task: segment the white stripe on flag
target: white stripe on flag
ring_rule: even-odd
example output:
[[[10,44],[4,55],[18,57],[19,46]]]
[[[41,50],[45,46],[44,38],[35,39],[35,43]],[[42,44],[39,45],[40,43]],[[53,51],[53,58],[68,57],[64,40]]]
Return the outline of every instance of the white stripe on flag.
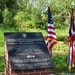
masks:
[[[73,49],[75,52],[75,41],[73,41]]]
[[[70,59],[69,66],[73,65],[72,64],[72,47],[70,47]]]
[[[49,24],[48,22],[48,26],[54,27],[54,25],[53,24]]]
[[[48,40],[45,40],[46,45],[48,42]]]
[[[56,35],[52,34],[48,34],[48,36],[50,36],[56,39]]]
[[[48,29],[48,32],[50,32],[50,31],[55,33],[55,30],[53,29]]]
[[[71,27],[71,32],[73,36],[75,34],[75,30],[74,32],[72,28]]]

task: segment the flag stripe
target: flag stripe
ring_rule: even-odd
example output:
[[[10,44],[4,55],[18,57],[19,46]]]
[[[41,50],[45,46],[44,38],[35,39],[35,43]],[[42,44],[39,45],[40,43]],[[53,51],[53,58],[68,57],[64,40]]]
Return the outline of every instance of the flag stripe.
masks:
[[[57,42],[57,38],[51,37],[52,36],[47,36],[46,39],[48,40],[52,40],[56,42]]]
[[[54,29],[54,27],[50,26],[47,27],[50,29]]]
[[[52,41],[51,40],[50,49],[51,51],[52,49],[52,47],[57,43]]]
[[[52,34],[56,36],[55,32],[53,32],[49,31],[48,34]]]
[[[49,26],[54,27],[54,25],[52,24],[48,24],[48,28]]]
[[[54,32],[56,34],[54,29],[49,29],[48,27],[48,32]]]
[[[56,35],[52,34],[48,34],[48,37],[53,38],[57,39],[56,38]]]

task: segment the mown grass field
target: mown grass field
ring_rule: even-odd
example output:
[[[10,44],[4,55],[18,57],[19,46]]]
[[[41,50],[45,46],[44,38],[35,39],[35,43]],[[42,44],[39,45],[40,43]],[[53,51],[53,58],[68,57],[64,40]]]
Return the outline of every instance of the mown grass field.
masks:
[[[54,64],[54,71],[58,72],[56,73],[61,72],[68,72],[67,69],[67,61],[69,46],[69,42],[67,40],[68,30],[67,29],[63,30],[56,29],[56,33],[58,41],[56,45],[54,46],[52,52],[53,50],[53,55],[52,60]],[[20,29],[18,30],[14,28],[5,28],[1,27],[0,30],[0,72],[4,72],[4,62],[5,64],[4,55],[4,32],[42,32],[44,39],[45,39],[46,34],[46,30],[34,29],[21,29],[23,30]],[[73,75],[75,74],[74,71],[75,73],[75,68],[73,68],[71,73],[73,73]],[[60,73],[59,75],[61,75]],[[65,75],[64,73],[63,75]]]

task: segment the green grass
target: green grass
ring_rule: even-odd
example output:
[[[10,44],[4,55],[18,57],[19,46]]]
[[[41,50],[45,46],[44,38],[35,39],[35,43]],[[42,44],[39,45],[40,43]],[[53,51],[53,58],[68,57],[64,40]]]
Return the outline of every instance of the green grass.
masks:
[[[61,41],[65,42],[66,41],[68,36],[68,31],[70,30],[66,29],[56,29],[56,32],[57,38],[60,42]]]
[[[59,41],[53,48],[53,62],[56,70],[66,70],[67,68],[67,60],[68,52],[69,48],[68,50],[68,45],[66,43]]]
[[[4,62],[5,64],[4,55],[4,47],[0,47],[0,72],[3,72],[4,70]]]
[[[3,56],[4,54],[4,47],[0,47],[0,56]]]
[[[60,71],[66,70],[67,72],[67,61],[69,46],[69,42],[67,40],[68,30],[66,29],[64,30],[56,29],[56,33],[58,41],[57,43],[53,48],[53,55],[52,60],[54,64],[54,70],[59,70],[57,71],[61,70]],[[18,28],[20,29],[15,28],[11,27],[13,28],[7,27],[8,28],[2,27],[0,27],[0,72],[3,72],[4,70],[4,61],[5,63],[4,58],[4,32],[42,32],[42,33],[44,37],[44,40],[46,35],[46,30],[36,29],[28,29],[24,28],[22,29]],[[71,69],[75,71],[75,68]]]
[[[4,62],[5,64],[4,56],[0,56],[0,72],[3,72],[4,70]]]

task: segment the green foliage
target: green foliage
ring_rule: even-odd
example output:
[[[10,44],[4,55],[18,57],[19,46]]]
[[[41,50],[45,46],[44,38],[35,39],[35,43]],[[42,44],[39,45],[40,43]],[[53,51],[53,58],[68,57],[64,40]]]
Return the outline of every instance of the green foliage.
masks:
[[[5,1],[4,0],[0,0],[0,23],[4,23],[3,22],[2,12],[5,6],[4,3],[5,5]]]
[[[37,12],[39,11],[35,8],[33,10],[32,8],[31,18],[31,22],[34,24],[31,24],[35,26],[32,26],[36,28],[40,25],[39,24],[41,25],[41,21],[40,20],[42,18],[40,12]],[[37,11],[34,11],[35,10]],[[39,18],[40,18],[40,19],[39,19]]]
[[[11,11],[16,11],[17,9],[17,0],[5,0],[5,8],[9,8],[7,9]]]
[[[51,0],[51,4],[50,5],[53,17],[53,19],[56,25],[55,26],[55,27],[61,29],[59,28],[63,29],[69,27],[70,22],[71,8],[71,4],[72,0],[68,1],[69,0],[62,1],[64,0]]]
[[[0,0],[0,10],[3,10],[5,6],[5,1],[4,0]]]
[[[9,13],[15,12],[12,14],[14,15],[16,11],[17,13],[17,7],[18,9],[17,4],[17,0],[0,0],[0,23],[3,23],[3,18],[4,16],[2,14],[4,10],[6,10],[7,7],[9,9],[7,10],[13,11]],[[9,15],[11,15],[10,13]]]
[[[14,26],[13,16],[12,12],[7,9],[9,8],[6,8],[3,12],[3,16],[4,20],[3,18],[3,24],[6,26]]]
[[[19,11],[18,13],[17,11],[17,15],[14,17],[15,22],[16,20],[16,25],[20,26],[23,22],[24,20],[24,12],[23,11]]]
[[[0,11],[0,23],[4,23],[3,22],[2,11],[1,13]]]
[[[0,11],[1,9],[0,16],[1,21],[0,23],[2,23],[3,21],[4,25],[10,26],[14,26],[16,25],[18,27],[26,27],[35,28],[46,29],[47,27],[47,14],[48,16],[47,12],[48,2],[47,0],[13,0],[9,1],[11,0],[7,0],[5,1],[1,0],[0,7],[1,5]],[[71,9],[71,4],[72,0],[68,1],[68,0],[63,1],[63,0],[58,1],[60,0],[51,0],[50,7],[52,14],[52,16],[54,23],[56,29],[61,29],[59,28],[63,29],[69,27],[70,21],[70,17],[71,11],[70,7]],[[3,16],[2,14],[3,11]]]

